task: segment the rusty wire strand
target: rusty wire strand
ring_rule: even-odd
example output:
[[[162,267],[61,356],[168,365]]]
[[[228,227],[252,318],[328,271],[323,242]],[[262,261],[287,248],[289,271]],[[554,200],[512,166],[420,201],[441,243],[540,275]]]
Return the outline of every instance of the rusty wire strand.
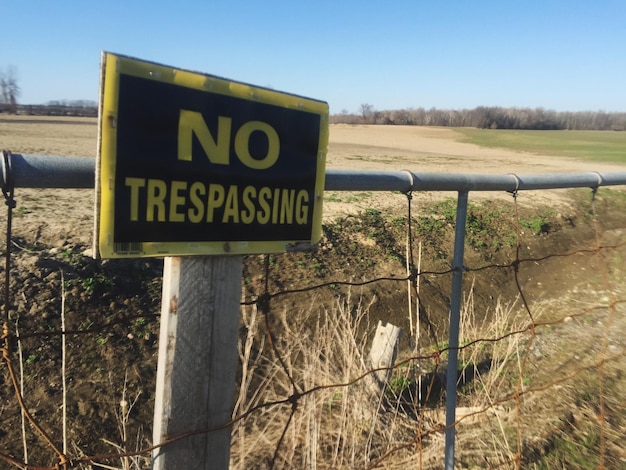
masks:
[[[516,425],[517,451],[514,457],[517,469],[521,468],[522,447],[521,422],[521,399],[524,389],[524,378],[530,350],[535,338],[535,320],[523,289],[522,288],[519,277],[520,252],[521,246],[521,233],[518,203],[518,191],[513,191],[514,212],[516,232],[516,248],[514,266],[514,280],[522,303],[530,319],[528,329],[530,336],[527,346],[524,351],[522,360],[519,366],[519,375],[516,386],[515,398],[516,412]]]
[[[416,269],[414,257],[412,214],[412,205],[413,195],[411,190],[406,193],[407,201],[407,221],[406,225],[407,255],[406,265],[407,269],[407,278],[408,310],[411,326],[414,319],[412,293],[415,293],[416,300],[415,325],[412,329],[410,338],[412,349],[417,352],[418,357],[421,353],[421,339],[419,338],[421,317],[419,309],[422,304],[419,294],[418,282],[421,274],[419,271],[420,265]],[[422,412],[421,389],[422,361],[417,359],[418,378],[417,385],[418,389],[417,394],[417,408],[416,413],[418,417],[417,428],[417,434],[421,436],[424,424],[424,417]],[[427,403],[434,388],[436,375],[433,373],[427,388],[424,403]],[[422,438],[417,441],[418,452],[421,457],[422,451]],[[400,400],[398,400],[398,405],[400,404]],[[421,461],[419,467],[421,470]]]
[[[291,384],[293,392],[287,400],[292,406],[290,414],[275,448],[274,454],[271,459],[269,469],[273,470],[281,446],[293,417],[298,407],[298,400],[303,395],[295,380],[292,376],[276,344],[271,325],[270,317],[271,313],[270,304],[271,297],[269,293],[270,261],[270,255],[265,255],[265,267],[264,292],[260,297],[261,302],[258,307],[262,314],[265,320],[266,336],[270,347]]]
[[[4,326],[3,330],[7,332],[10,331],[10,284],[11,262],[11,248],[12,226],[12,220],[13,210],[16,206],[14,195],[13,179],[11,169],[11,154],[8,150],[0,152],[3,159],[3,169],[5,173],[3,179],[2,191],[7,209],[6,238],[5,263],[4,290],[4,305],[3,314]],[[3,334],[5,341],[5,347],[8,355],[10,352],[10,346],[8,334]]]
[[[235,423],[244,419],[261,409],[292,403],[291,398],[259,404],[228,422],[218,426],[184,433],[170,438],[158,444],[147,447],[137,451],[93,455],[67,461],[68,468],[73,468],[82,463],[86,463],[148,454],[154,450],[193,436],[217,431],[231,426]],[[542,392],[580,376],[583,372],[587,372],[597,368],[596,364],[591,364],[580,367],[571,373],[539,386],[527,387],[522,391],[522,395],[528,395],[533,393]],[[318,391],[333,388],[344,388],[352,386],[368,375],[380,370],[386,370],[390,368],[379,368],[370,371],[346,383],[317,386],[303,392],[302,396],[312,394]],[[481,414],[500,405],[516,400],[518,396],[516,391],[495,401],[476,412],[468,414],[458,419],[454,424],[455,426],[472,416]],[[0,458],[12,464],[32,470],[52,470],[59,469],[58,465],[52,466],[28,466],[16,459],[0,453]],[[422,433],[417,437],[422,438],[434,433],[442,433],[446,428],[444,424]],[[384,458],[377,459],[379,463],[389,456],[407,446],[415,446],[415,440],[387,452]],[[626,357],[626,352],[604,358],[605,362],[609,363]],[[410,359],[395,364],[391,370],[405,365]],[[364,468],[375,468],[374,464]],[[497,339],[489,339],[494,342]]]
[[[597,416],[600,434],[600,452],[599,461],[597,469],[605,469],[606,435],[606,407],[604,395],[604,363],[606,351],[608,347],[608,336],[605,334],[599,351],[597,364],[598,378],[599,411]],[[606,266],[598,248],[601,243],[600,224],[597,216],[596,205],[596,199],[598,186],[592,188],[591,204],[596,250],[596,260],[598,268],[601,273],[603,281],[611,297],[614,297],[611,290]],[[607,322],[607,331],[611,331],[611,327],[614,314],[615,299],[612,298],[609,309],[609,316]]]
[[[73,468],[86,463],[148,454],[156,449],[197,434],[203,434],[226,428],[249,417],[260,410],[290,405],[290,413],[269,461],[272,469],[276,465],[287,431],[291,425],[300,400],[304,397],[324,390],[350,387],[377,371],[398,369],[417,360],[432,360],[437,370],[441,356],[448,348],[441,348],[428,355],[414,355],[387,368],[372,369],[347,382],[317,385],[304,390],[300,388],[289,370],[275,342],[271,321],[271,299],[282,295],[299,293],[334,285],[359,286],[385,281],[410,281],[414,269],[404,278],[389,276],[359,282],[334,281],[307,288],[269,292],[270,278],[270,258],[268,254],[265,258],[264,291],[253,301],[242,302],[242,305],[256,304],[265,317],[267,337],[274,354],[292,385],[292,393],[285,398],[255,405],[227,423],[213,428],[184,433],[152,446],[133,452],[102,454],[69,460],[55,449],[59,457],[59,463],[52,467],[40,467],[30,466],[0,452],[0,459],[19,468],[50,470]],[[595,253],[599,258],[604,250],[623,246],[625,242],[612,245],[601,245],[599,236],[600,230],[594,206],[594,221],[596,225],[596,248],[551,254],[540,258],[524,258],[520,257],[521,237],[520,223],[517,207],[517,194],[513,193],[517,238],[515,259],[511,263],[503,265],[492,264],[473,268],[466,268],[467,272],[491,269],[512,269],[516,286],[530,320],[526,326],[513,331],[509,331],[497,337],[480,338],[459,346],[458,350],[468,349],[481,343],[495,343],[516,335],[530,334],[530,338],[525,347],[524,356],[520,366],[520,378],[515,391],[492,402],[480,410],[460,418],[455,422],[454,426],[471,416],[485,413],[496,406],[508,403],[514,403],[517,415],[517,452],[504,465],[513,463],[519,467],[522,462],[521,429],[521,398],[529,394],[541,392],[579,376],[585,371],[596,370],[602,376],[602,365],[624,358],[625,354],[607,356],[605,349],[596,363],[582,366],[562,377],[555,378],[548,383],[525,387],[521,381],[527,366],[527,360],[537,329],[564,322],[566,318],[585,315],[597,309],[606,309],[605,305],[593,306],[582,312],[568,312],[559,319],[537,322],[529,305],[526,301],[519,277],[519,268],[523,263],[544,261],[553,257],[566,257],[581,253]],[[427,436],[444,431],[445,427],[436,424],[431,428],[424,428],[421,413],[415,438],[388,450],[373,460],[367,468],[377,468],[394,454],[406,448],[415,447],[421,452],[423,439]],[[77,334],[90,333],[128,322],[145,315],[126,317],[89,329],[68,331],[64,334]],[[64,332],[47,332],[21,335],[20,339],[58,334]],[[626,299],[618,299],[613,296],[608,307],[613,310],[619,305],[625,303]],[[438,272],[420,272],[415,275],[448,275],[452,270]],[[7,325],[3,328],[5,341],[12,337]],[[602,427],[606,419],[602,406],[599,421]],[[407,229],[412,232],[410,206]],[[10,360],[4,359],[11,375],[13,370]],[[433,375],[428,389],[427,400],[430,394],[434,379]],[[601,447],[601,458],[604,463],[605,447]],[[10,349],[4,348],[3,357]],[[603,388],[599,398],[603,399]]]
[[[285,374],[288,378],[292,386],[293,391],[293,395],[300,395],[301,393],[298,386],[292,377],[286,364],[276,344],[270,320],[271,312],[269,301],[271,297],[268,292],[269,286],[269,276],[270,270],[269,266],[270,262],[270,255],[266,255],[265,260],[265,291],[261,297],[261,299],[268,298],[267,303],[263,303],[259,305],[259,309],[263,315],[265,320],[266,336],[272,350],[280,364]]]
[[[11,334],[10,323],[10,299],[11,257],[12,217],[13,210],[16,206],[16,202],[14,198],[14,193],[13,176],[11,170],[11,153],[7,151],[2,151],[3,165],[4,172],[3,179],[2,191],[7,209],[6,241],[5,264],[4,293],[4,323],[3,328],[4,346],[2,349],[2,360],[6,365],[17,402],[22,413],[44,441],[58,455],[60,468],[66,468],[67,459],[62,451],[53,443],[51,438],[48,434],[33,417],[24,401],[13,365],[11,358],[11,340],[14,335]]]
[[[184,433],[173,437],[161,443],[133,452],[101,454],[68,461],[68,465],[73,468],[80,463],[94,462],[100,460],[107,460],[148,454],[156,449],[195,435],[208,433],[228,427],[237,422],[248,417],[258,410],[283,404],[289,404],[293,402],[293,396],[285,399],[260,404],[248,410],[231,421],[222,425],[207,429]],[[579,368],[572,373],[541,386],[527,387],[520,394],[525,395],[535,392],[543,391],[577,377],[583,372],[594,369],[596,365],[593,364]],[[370,370],[364,374],[346,383],[317,386],[303,392],[301,396],[312,394],[318,391],[331,388],[350,387],[368,375],[379,370],[388,370],[384,368]],[[479,412],[469,414],[456,421],[455,425],[470,416],[484,412],[494,407],[519,398],[519,394],[515,391],[512,395],[506,396],[494,402]],[[26,466],[17,460],[0,453],[0,458],[10,463],[30,469],[53,470],[58,469],[58,466],[50,467],[42,467]],[[486,338],[469,343],[458,349],[463,349],[471,346],[478,341],[496,342],[515,334],[519,334],[529,330],[523,329],[514,332],[510,332],[498,338]],[[420,439],[430,434],[442,432],[446,427],[438,427],[418,435]],[[611,362],[626,357],[626,352],[605,358],[605,362]],[[413,357],[400,362],[396,363],[392,369],[399,368],[417,358]],[[416,442],[410,442],[387,453],[385,458],[407,446],[412,446]],[[375,468],[374,465],[366,468]],[[381,457],[378,462],[385,459]],[[545,325],[554,324],[552,322]]]
[[[23,340],[32,338],[43,337],[71,336],[75,335],[92,334],[106,330],[115,326],[129,324],[133,321],[139,319],[149,319],[156,322],[160,317],[160,314],[154,313],[147,313],[145,314],[141,314],[125,316],[99,325],[94,325],[88,328],[82,329],[70,329],[63,331],[59,330],[53,331],[47,331],[27,333],[14,336],[18,340]]]

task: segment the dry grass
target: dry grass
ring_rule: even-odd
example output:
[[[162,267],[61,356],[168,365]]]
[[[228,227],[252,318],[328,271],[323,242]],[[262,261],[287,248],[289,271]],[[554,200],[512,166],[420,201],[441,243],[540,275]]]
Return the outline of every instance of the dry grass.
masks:
[[[407,403],[407,394],[401,389],[415,383],[416,359],[409,357],[402,360],[383,396],[372,397],[365,380],[354,381],[368,372],[367,356],[372,328],[367,324],[368,306],[363,298],[354,303],[349,296],[330,310],[311,308],[307,320],[291,324],[285,312],[280,321],[280,333],[277,348],[284,362],[284,367],[271,349],[261,326],[263,319],[255,308],[248,309],[243,317],[248,336],[241,344],[242,382],[234,415],[240,415],[263,403],[282,401],[296,392],[303,394],[290,420],[290,403],[269,407],[237,423],[233,432],[232,468],[269,468],[272,464],[277,468],[367,468],[381,465],[385,468],[438,468],[443,454],[443,439],[440,432],[442,413],[441,407],[423,408],[417,402]],[[506,340],[489,344],[487,349],[476,348],[463,350],[462,360],[478,363],[486,357],[493,359],[494,371],[482,370],[476,377],[480,390],[472,400],[477,411],[490,407],[495,399],[511,387],[508,377],[499,373],[516,360],[518,335]],[[466,338],[504,335],[504,329],[512,328],[513,307],[505,308],[498,305],[495,319],[487,332],[471,323],[474,315],[466,315]],[[467,452],[494,452],[495,448],[506,449],[507,435],[489,437],[489,442]],[[490,414],[499,420],[499,412]]]
[[[283,402],[253,413],[234,427],[231,468],[391,468],[441,469],[444,452],[443,428],[446,418],[442,399],[430,388],[434,377],[445,376],[445,361],[438,366],[430,350],[400,357],[383,396],[372,397],[364,380],[354,381],[368,372],[367,358],[372,330],[367,323],[368,307],[366,300],[347,297],[329,310],[311,307],[306,319],[293,323],[285,311],[275,326],[277,353],[269,345],[260,313],[252,307],[243,315],[247,336],[240,346],[242,381],[234,416],[267,402]],[[563,347],[563,354],[572,354],[565,344],[575,339],[575,325],[563,315],[553,324],[554,301],[533,304],[532,313],[537,329],[529,328],[530,318],[520,299],[506,303],[496,302],[492,312],[476,312],[470,288],[462,312],[459,388],[456,431],[456,461],[460,468],[515,468],[532,464],[534,468],[553,468],[552,463],[572,468],[594,468],[601,456],[613,464],[619,462],[619,442],[626,429],[622,420],[624,379],[617,361],[609,364],[600,372],[593,361],[597,359],[597,348],[589,347],[589,356],[564,365],[554,351]],[[604,383],[606,424],[602,431],[598,425],[599,379]],[[585,334],[591,345],[601,343],[606,331],[599,327]],[[419,370],[424,384],[422,401],[417,400]],[[295,408],[284,399],[302,393]],[[594,318],[601,322],[607,318],[606,308]],[[555,355],[555,363],[547,353],[549,346]],[[583,466],[584,458],[595,464]],[[605,443],[600,450],[600,435]]]
[[[301,396],[279,449],[277,445],[285,429],[290,412],[290,404],[277,405],[255,413],[245,420],[238,422],[233,432],[232,468],[265,468],[274,458],[277,468],[318,468],[318,464],[324,462],[321,468],[353,468],[365,465],[370,457],[367,434],[371,433],[372,417],[377,415],[377,404],[371,400],[364,386],[331,386],[335,384],[347,384],[366,373],[366,336],[361,332],[367,329],[367,305],[358,304],[353,316],[349,299],[337,304],[333,310],[311,308],[306,319],[301,318],[298,323],[289,322],[285,312],[280,320],[280,340],[275,343],[281,362],[268,343],[261,324],[264,320],[255,308],[248,309],[243,316],[248,335],[240,350],[242,365],[242,383],[234,414],[238,415],[260,404],[283,400],[293,394],[320,387],[317,391]]]

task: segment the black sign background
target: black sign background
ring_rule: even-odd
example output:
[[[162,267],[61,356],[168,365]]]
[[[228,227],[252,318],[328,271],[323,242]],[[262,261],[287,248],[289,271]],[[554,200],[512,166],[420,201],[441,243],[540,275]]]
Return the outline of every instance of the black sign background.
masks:
[[[305,241],[311,238],[321,115],[189,88],[153,80],[121,74],[119,81],[115,190],[114,243],[153,242],[251,241]],[[292,189],[308,191],[309,204],[307,223],[303,225],[293,224],[221,223],[223,210],[216,210],[214,223],[148,222],[130,220],[130,188],[125,185],[126,177],[164,180],[168,185],[173,180],[189,182],[216,183],[225,186],[236,185],[242,189],[246,186]],[[213,136],[217,136],[218,116],[232,117],[230,161],[229,165],[211,164],[197,139],[193,138],[192,161],[178,161],[178,124],[181,109],[200,112]],[[250,169],[240,162],[233,149],[234,135],[241,125],[252,120],[266,122],[277,131],[280,141],[280,153],[277,161],[272,167],[262,170]],[[252,133],[249,146],[251,155],[265,156],[267,149],[267,138]],[[146,207],[145,191],[140,191],[139,210]],[[191,206],[179,208],[181,213]]]

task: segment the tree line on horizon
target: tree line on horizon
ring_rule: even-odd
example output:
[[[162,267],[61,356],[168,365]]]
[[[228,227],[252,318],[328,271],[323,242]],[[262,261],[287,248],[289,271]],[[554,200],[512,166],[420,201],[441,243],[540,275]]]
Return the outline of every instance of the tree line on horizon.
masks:
[[[98,117],[98,103],[91,100],[53,100],[45,104],[37,105],[17,105],[16,110],[16,114],[27,115],[56,116],[69,116]]]
[[[485,129],[564,130],[607,130],[626,131],[626,112],[583,111],[575,112],[561,112],[539,108],[493,107],[484,106],[468,109],[406,108],[394,110],[375,110],[373,104],[363,103],[355,115],[345,110],[330,116],[331,123],[460,127],[471,127]],[[17,100],[21,92],[18,82],[16,67],[10,66],[5,69],[0,68],[0,113],[61,116],[98,116],[98,103],[90,100],[68,100],[52,101],[39,105],[21,105]]]
[[[406,125],[450,127],[470,127],[484,129],[555,130],[603,130],[626,131],[626,113],[594,111],[562,112],[540,108],[479,107],[472,109],[455,110],[431,108],[408,108],[397,110],[376,110],[370,105],[361,105],[359,114],[343,112],[329,116],[331,124],[340,124]],[[39,105],[25,105],[4,99],[0,93],[0,113],[53,116],[81,116],[98,117],[98,103],[90,100],[58,100]]]
[[[367,103],[361,105],[357,114],[350,113],[345,110],[338,114],[333,114],[330,118],[330,123],[360,124],[401,125],[457,127],[470,127],[486,129],[555,130],[607,130],[626,131],[626,113],[595,111],[562,112],[540,108],[494,107],[480,106],[473,109],[463,109],[459,110],[430,108],[407,108],[396,110],[375,110],[373,106]]]
[[[350,113],[346,110],[330,116],[330,123],[432,126],[455,127],[469,127],[487,129],[561,130],[607,130],[626,131],[626,112],[588,111],[562,112],[540,108],[527,108],[487,106],[481,106],[471,109],[407,108],[392,110],[375,110],[372,104],[365,103],[360,105],[358,113]],[[20,105],[17,100],[21,92],[18,82],[16,69],[11,66],[5,70],[0,67],[0,113],[31,115],[72,116],[89,116],[96,117],[98,113],[98,103],[91,100],[59,100],[37,105]]]

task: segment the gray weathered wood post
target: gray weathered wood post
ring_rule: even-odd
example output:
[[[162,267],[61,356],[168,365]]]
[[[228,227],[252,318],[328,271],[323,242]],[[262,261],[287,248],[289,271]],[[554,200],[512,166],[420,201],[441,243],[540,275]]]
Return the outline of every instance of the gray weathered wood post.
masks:
[[[157,444],[182,434],[222,426],[230,421],[233,406],[237,356],[237,338],[241,289],[242,256],[207,256],[203,257],[170,257],[165,259],[164,268],[161,325],[156,390],[153,442]],[[230,426],[220,430],[190,436],[159,448],[153,453],[153,466],[154,470],[191,469],[225,469],[229,467]]]
[[[370,402],[376,404],[375,408],[367,407],[360,407],[360,418],[364,420],[372,425],[377,416],[384,399],[385,390],[392,373],[391,369],[394,365],[396,358],[402,330],[391,324],[383,324],[379,321],[373,338],[371,348],[366,363],[366,367],[373,369],[380,369],[366,376],[363,382],[365,392]]]
[[[390,324],[383,324],[379,320],[369,355],[369,361],[373,369],[382,369],[372,373],[371,387],[376,396],[382,394],[387,383],[392,373],[391,369],[394,365],[398,351],[402,330],[397,326]]]

